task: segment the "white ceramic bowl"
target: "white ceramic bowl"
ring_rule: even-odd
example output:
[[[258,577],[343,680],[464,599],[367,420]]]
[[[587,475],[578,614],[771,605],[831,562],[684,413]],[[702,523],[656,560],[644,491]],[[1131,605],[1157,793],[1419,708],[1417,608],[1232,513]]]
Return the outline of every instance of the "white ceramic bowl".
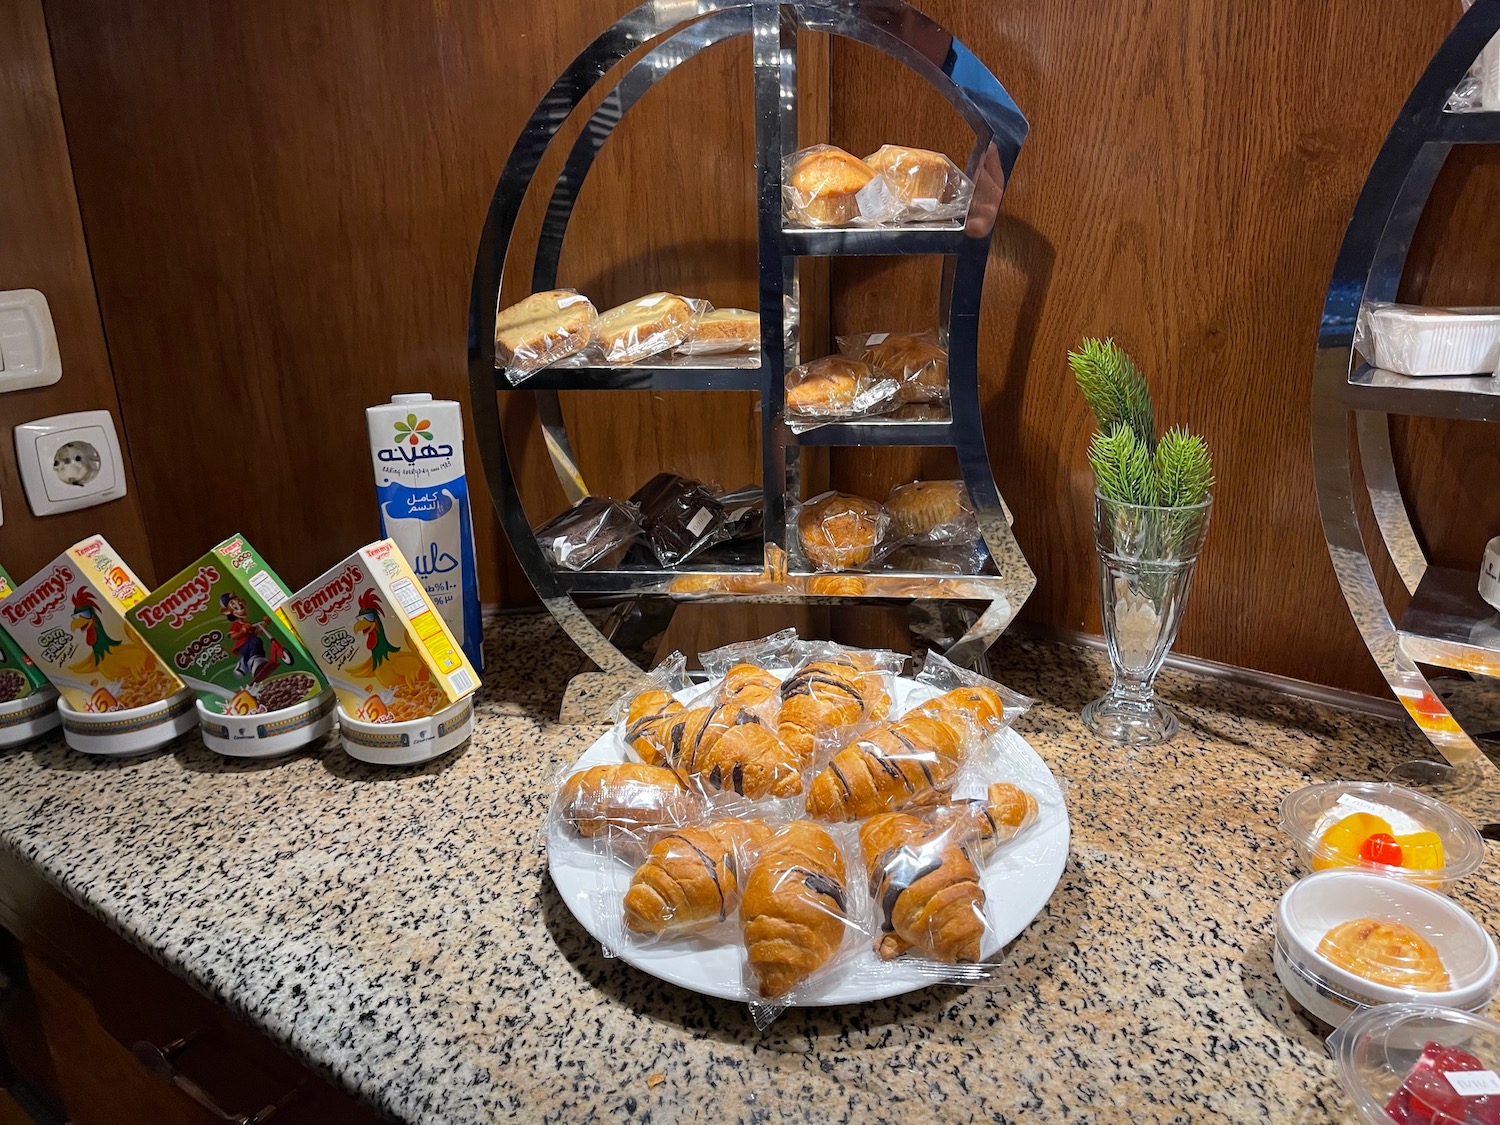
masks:
[[[51,686],[44,686],[38,691],[22,698],[0,705],[0,748],[15,746],[41,735],[57,727],[61,721],[57,708],[58,693]]]
[[[1351,1014],[1379,1004],[1413,1002],[1472,1011],[1485,1007],[1496,991],[1500,957],[1490,936],[1464,909],[1447,896],[1418,885],[1359,870],[1343,869],[1320,872],[1297,881],[1283,896],[1278,907],[1274,961],[1277,973],[1289,993],[1310,1012],[1335,1028]],[[1399,922],[1418,932],[1436,948],[1450,977],[1451,988],[1443,991],[1423,991],[1377,983],[1342,968],[1317,952],[1317,947],[1329,930],[1344,922],[1366,917]]]
[[[351,757],[375,765],[407,765],[425,762],[445,754],[458,746],[472,735],[474,715],[471,697],[465,698],[432,716],[401,722],[371,723],[351,717],[341,706],[336,707],[343,747]]]
[[[287,753],[321,739],[333,729],[335,718],[335,700],[332,691],[326,690],[313,698],[289,707],[253,715],[239,716],[221,714],[211,711],[199,700],[197,706],[200,735],[208,748],[226,756],[245,758],[271,758]]]
[[[87,754],[116,757],[128,757],[149,752],[192,730],[197,724],[194,694],[184,689],[165,700],[139,707],[100,713],[75,711],[61,697],[57,704],[62,724],[64,739],[71,748]]]

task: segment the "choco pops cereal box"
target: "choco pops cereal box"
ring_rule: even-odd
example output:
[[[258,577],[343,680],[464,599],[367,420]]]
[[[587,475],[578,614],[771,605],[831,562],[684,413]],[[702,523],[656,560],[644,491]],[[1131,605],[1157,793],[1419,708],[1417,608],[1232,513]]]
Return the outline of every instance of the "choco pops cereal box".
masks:
[[[0,626],[0,704],[13,702],[34,694],[47,683],[46,678],[4,629]],[[4,570],[0,568],[0,601],[9,596],[13,591],[13,582]]]
[[[285,586],[244,537],[235,534],[129,609],[127,617],[157,654],[194,690],[205,709],[219,714],[254,715],[292,706],[319,695],[327,686],[321,672],[279,610],[288,595]]]
[[[387,538],[361,549],[288,599],[285,606],[309,652],[321,667],[347,713],[366,722],[406,721],[433,715],[473,692],[479,684],[477,675],[395,543]]]
[[[161,661],[124,617],[125,612],[148,594],[145,587],[102,536],[93,536],[75,545],[0,602],[0,623],[76,711],[107,712],[156,703],[183,690],[183,684]]]

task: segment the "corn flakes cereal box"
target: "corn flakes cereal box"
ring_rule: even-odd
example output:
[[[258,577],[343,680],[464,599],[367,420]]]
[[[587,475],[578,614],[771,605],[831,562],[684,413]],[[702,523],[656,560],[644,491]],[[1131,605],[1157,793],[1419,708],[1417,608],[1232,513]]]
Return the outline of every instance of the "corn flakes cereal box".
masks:
[[[197,695],[206,710],[242,717],[291,707],[316,696],[328,688],[324,676],[280,610],[289,595],[283,583],[242,535],[232,536],[132,607],[126,615],[147,643]]]
[[[101,535],[79,542],[0,602],[0,623],[75,711],[105,712],[147,705],[167,698],[183,690],[183,683],[168,669],[123,616],[149,592]]]
[[[394,541],[385,538],[360,550],[289,598],[285,605],[305,646],[320,665],[347,713],[366,722],[406,721],[435,714],[477,689],[478,676]]]
[[[0,626],[0,704],[17,701],[33,694],[46,685],[47,679],[4,629]],[[0,601],[13,593],[14,585],[8,574],[0,567]]]

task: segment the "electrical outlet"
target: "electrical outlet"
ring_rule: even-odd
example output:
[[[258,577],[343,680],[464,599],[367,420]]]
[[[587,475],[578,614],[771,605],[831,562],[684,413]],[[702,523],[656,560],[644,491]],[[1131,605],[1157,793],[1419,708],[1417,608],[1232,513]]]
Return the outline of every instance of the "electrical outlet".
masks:
[[[120,447],[112,416],[108,411],[85,411],[41,419],[16,427],[14,433],[17,459],[25,494],[33,514],[42,516],[80,509],[120,498],[126,494]]]

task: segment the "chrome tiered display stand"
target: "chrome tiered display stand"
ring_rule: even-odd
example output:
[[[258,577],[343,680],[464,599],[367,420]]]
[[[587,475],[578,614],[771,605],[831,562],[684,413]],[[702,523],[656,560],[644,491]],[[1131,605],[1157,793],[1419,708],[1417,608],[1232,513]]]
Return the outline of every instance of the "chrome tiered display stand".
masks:
[[[1477,594],[1477,574],[1430,565],[1414,528],[1393,463],[1389,418],[1394,415],[1500,422],[1500,379],[1488,376],[1415,378],[1373,368],[1353,350],[1355,326],[1363,302],[1395,300],[1410,244],[1432,187],[1454,144],[1500,143],[1500,110],[1447,110],[1452,93],[1500,27],[1500,0],[1476,0],[1429,62],[1384,142],[1358,200],[1335,265],[1322,316],[1313,383],[1312,440],[1322,520],[1336,575],[1364,640],[1395,695],[1450,766],[1469,783],[1494,770],[1492,764],[1431,684],[1419,665],[1449,668],[1484,677],[1500,677],[1500,617]],[[1412,598],[1398,620],[1394,620],[1375,574],[1356,505],[1352,454],[1356,455],[1383,547]],[[1421,782],[1434,774],[1420,763],[1407,763],[1408,779]]]
[[[833,604],[930,599],[982,602],[986,606],[947,650],[952,660],[973,664],[1005,629],[1036,583],[1009,527],[986,452],[977,381],[978,316],[989,247],[1000,199],[1029,126],[1000,82],[963,46],[925,16],[897,0],[738,0],[654,0],[634,9],[596,39],[563,73],[537,107],[506,163],[491,202],[476,260],[470,300],[469,361],[472,408],[480,452],[499,516],[522,566],[545,604],[578,645],[605,673],[636,673],[632,663],[577,605],[583,596],[635,599]],[[562,243],[582,182],[599,151],[631,106],[674,68],[716,43],[748,34],[753,40],[761,352],[756,357],[649,360],[627,366],[552,366],[513,388],[495,364],[493,320],[518,213],[538,167],[568,115],[616,65],[636,55],[573,144],[548,202],[532,270],[530,291],[554,289]],[[570,504],[588,495],[559,406],[558,391],[621,390],[758,391],[762,416],[763,557],[747,565],[637,567],[571,572],[550,568],[523,509],[513,468],[503,442],[497,392],[533,394],[549,455]],[[802,29],[848,37],[877,49],[923,76],[942,93],[974,131],[976,141],[966,170],[977,186],[966,223],[805,230],[783,222],[782,161],[797,148],[797,36]],[[800,362],[798,284],[801,258],[839,255],[943,255],[945,262],[937,312],[948,342],[951,406],[948,420],[835,422],[796,434],[783,422],[784,371]],[[914,572],[818,573],[800,565],[789,545],[787,498],[798,496],[801,450],[810,446],[945,446],[954,448],[991,558],[982,573],[971,575]]]

